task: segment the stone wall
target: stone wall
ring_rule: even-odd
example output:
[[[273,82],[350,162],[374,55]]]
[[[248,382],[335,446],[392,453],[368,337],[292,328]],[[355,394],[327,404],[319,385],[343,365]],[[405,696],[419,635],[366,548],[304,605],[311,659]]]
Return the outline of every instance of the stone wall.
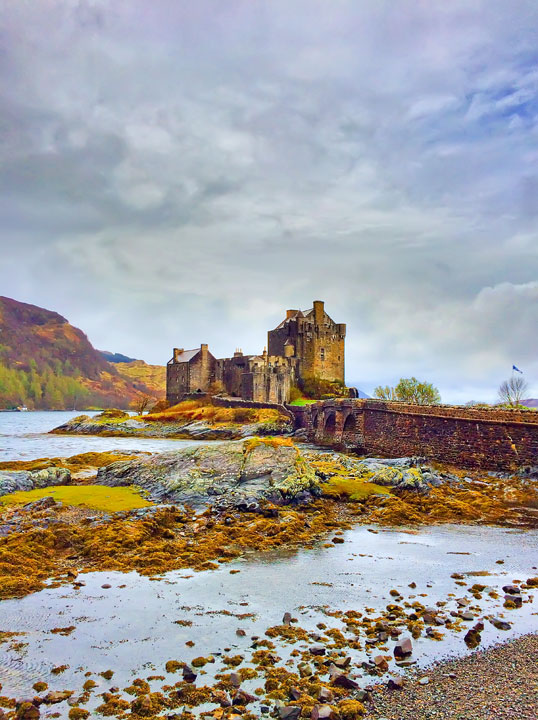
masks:
[[[487,469],[508,470],[524,465],[538,465],[538,412],[532,412],[491,409],[478,409],[455,406],[423,406],[381,401],[348,399],[314,404],[304,408],[291,408],[296,418],[296,427],[303,427],[315,443],[348,448],[359,453],[389,457],[416,455],[464,467],[479,467]]]

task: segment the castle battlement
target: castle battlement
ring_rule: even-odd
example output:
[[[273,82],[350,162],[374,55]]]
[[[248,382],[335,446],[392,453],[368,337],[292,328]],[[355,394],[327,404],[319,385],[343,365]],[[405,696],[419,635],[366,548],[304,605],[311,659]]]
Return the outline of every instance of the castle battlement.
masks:
[[[172,358],[167,365],[167,400],[173,405],[194,393],[206,393],[213,384],[219,384],[228,395],[254,401],[284,403],[289,401],[291,387],[308,378],[316,378],[344,383],[344,361],[346,326],[334,322],[325,311],[323,301],[314,301],[313,306],[309,311],[287,310],[285,319],[273,330],[268,331],[268,345],[261,355],[245,355],[238,348],[230,358],[217,359],[210,353],[207,343],[194,350],[174,349]]]

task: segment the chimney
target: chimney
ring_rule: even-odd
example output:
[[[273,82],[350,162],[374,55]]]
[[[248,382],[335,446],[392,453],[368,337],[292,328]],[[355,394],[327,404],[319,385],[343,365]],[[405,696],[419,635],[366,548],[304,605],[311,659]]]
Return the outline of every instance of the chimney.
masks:
[[[203,358],[206,358],[208,354],[208,344],[201,344],[200,349],[201,347],[201,353]]]
[[[291,309],[287,309],[289,310],[286,310],[286,319],[290,319],[292,317],[297,314],[298,310]]]
[[[179,357],[184,351],[184,349],[182,348],[174,348],[173,351],[173,358],[175,363],[179,362]]]
[[[324,313],[324,301],[315,300],[313,301],[314,317],[315,325],[320,325],[323,323]]]

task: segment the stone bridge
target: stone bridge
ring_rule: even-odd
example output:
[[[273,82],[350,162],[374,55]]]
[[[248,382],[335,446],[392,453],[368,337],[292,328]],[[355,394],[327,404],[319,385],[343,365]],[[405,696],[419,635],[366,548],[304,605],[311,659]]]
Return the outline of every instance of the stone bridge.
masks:
[[[486,469],[508,470],[527,465],[538,465],[538,412],[489,408],[483,409],[441,405],[424,406],[378,400],[334,399],[299,407],[288,406],[295,416],[295,427],[304,429],[309,440],[316,443],[368,455],[389,457],[406,456],[421,456],[462,467],[478,467]]]

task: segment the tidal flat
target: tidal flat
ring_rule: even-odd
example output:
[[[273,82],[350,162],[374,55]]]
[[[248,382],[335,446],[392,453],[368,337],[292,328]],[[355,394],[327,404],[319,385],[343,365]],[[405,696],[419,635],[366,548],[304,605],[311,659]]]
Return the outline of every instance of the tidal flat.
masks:
[[[50,491],[87,493],[96,479],[91,463],[103,466],[101,493],[131,490],[133,474],[145,477],[146,495],[163,485],[161,468],[173,468],[172,491],[183,493],[199,480],[199,471],[188,470],[178,485],[177,474],[187,458],[197,462],[207,487],[207,458],[220,483],[222,457],[239,463],[243,479],[233,489],[261,492],[266,464],[283,472],[272,477],[272,491],[311,493],[304,504],[274,504],[258,495],[249,505],[240,494],[210,495],[216,506],[192,509],[168,502],[115,513],[46,500],[46,506],[7,506],[3,511],[4,538],[0,538],[0,686],[0,712],[10,719],[111,717],[230,718],[314,718],[405,717],[403,682],[427,696],[419,682],[424,673],[441,678],[446,671],[426,669],[434,662],[460,657],[461,663],[488,648],[538,630],[538,531],[531,525],[532,513],[521,511],[534,486],[530,477],[482,479],[452,470],[384,466],[376,461],[361,469],[352,457],[331,455],[271,438],[226,445],[215,467],[216,443],[208,454],[201,443],[189,448],[179,440],[175,456],[148,456],[122,439],[106,438],[108,452],[121,452],[121,458],[81,455],[64,460],[49,452],[55,467],[69,469],[72,478]],[[43,463],[28,450],[28,438],[20,437],[18,471],[42,472]],[[86,451],[88,438],[67,437],[73,449]],[[390,485],[369,483],[373,475]]]

